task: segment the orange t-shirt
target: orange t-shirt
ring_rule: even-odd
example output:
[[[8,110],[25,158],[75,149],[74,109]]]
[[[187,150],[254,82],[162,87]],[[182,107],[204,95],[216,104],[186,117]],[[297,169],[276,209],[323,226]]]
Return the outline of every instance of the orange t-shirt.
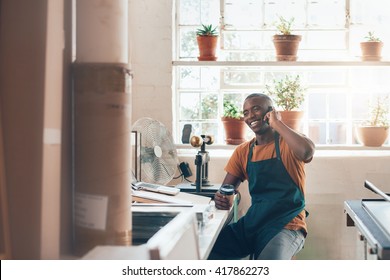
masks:
[[[299,187],[305,196],[305,172],[304,167],[305,163],[298,159],[296,157],[282,137],[280,137],[280,150],[282,162],[292,179]],[[250,146],[255,140],[255,138],[238,146],[237,147],[225,167],[226,172],[239,178],[243,181],[249,179],[246,170]],[[266,144],[254,146],[253,151],[252,161],[260,161],[272,158],[276,158],[276,150],[274,141]],[[285,226],[286,229],[295,230],[302,230],[307,232],[307,226],[305,220],[306,213],[304,209],[302,212]]]

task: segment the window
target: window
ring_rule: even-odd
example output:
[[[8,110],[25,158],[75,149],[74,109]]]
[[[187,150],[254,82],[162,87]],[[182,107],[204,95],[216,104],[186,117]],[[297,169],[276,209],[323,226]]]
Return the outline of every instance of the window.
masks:
[[[174,64],[176,78],[175,91],[177,109],[176,120],[176,141],[180,144],[183,125],[192,124],[194,134],[214,134],[217,143],[224,144],[223,128],[220,119],[224,99],[232,99],[241,104],[247,94],[254,92],[263,92],[265,88],[274,78],[289,74],[299,74],[304,82],[307,92],[304,106],[305,116],[303,127],[303,132],[312,138],[316,144],[333,145],[350,145],[357,144],[353,125],[367,117],[369,104],[375,97],[390,94],[390,62],[361,63],[359,58],[360,52],[359,43],[369,31],[374,31],[385,43],[383,55],[386,60],[386,42],[390,42],[390,32],[386,27],[390,25],[390,1],[380,0],[367,1],[359,0],[298,0],[292,1],[265,0],[177,0],[176,13],[176,57]],[[275,56],[271,38],[276,32],[274,24],[279,15],[288,18],[294,17],[294,31],[303,37],[299,50],[297,62],[275,63]],[[218,25],[220,33],[218,62],[201,63],[197,61],[198,53],[195,32],[202,23]]]

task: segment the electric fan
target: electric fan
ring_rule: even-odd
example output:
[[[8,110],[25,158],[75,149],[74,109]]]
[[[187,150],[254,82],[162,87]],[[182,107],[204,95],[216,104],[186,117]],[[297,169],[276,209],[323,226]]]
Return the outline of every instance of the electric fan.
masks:
[[[140,166],[140,172],[133,170],[133,174],[139,174],[139,181],[164,185],[173,179],[178,163],[177,153],[172,136],[170,133],[162,123],[156,120],[145,117],[138,120],[133,124],[132,131],[138,133],[140,139],[139,148],[139,152],[136,156],[138,162]]]

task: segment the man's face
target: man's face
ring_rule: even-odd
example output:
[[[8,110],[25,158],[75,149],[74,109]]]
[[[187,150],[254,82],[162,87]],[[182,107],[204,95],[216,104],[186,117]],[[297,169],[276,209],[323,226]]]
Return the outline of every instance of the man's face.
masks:
[[[243,108],[244,120],[254,133],[258,134],[262,134],[266,132],[270,129],[270,126],[263,120],[269,106],[273,105],[265,98],[256,96],[248,99],[244,103]]]

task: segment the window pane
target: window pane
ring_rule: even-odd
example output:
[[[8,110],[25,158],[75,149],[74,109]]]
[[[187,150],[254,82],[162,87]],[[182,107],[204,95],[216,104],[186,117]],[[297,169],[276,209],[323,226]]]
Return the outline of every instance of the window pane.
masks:
[[[352,100],[351,98],[352,117],[353,119],[362,120],[366,118],[367,116],[369,100],[369,96],[367,94],[360,92],[354,92]]]
[[[326,69],[312,69],[314,70],[308,72],[307,76],[308,84],[311,86],[346,86],[347,82],[348,72],[347,70],[339,69],[328,69],[324,68]]]
[[[220,0],[201,0],[201,22],[199,23],[217,25],[219,24],[220,14],[219,7],[220,9]]]
[[[218,117],[218,94],[203,94],[202,96],[201,109],[201,114],[202,112],[201,118],[204,119],[217,119]]]
[[[243,105],[243,96],[241,94],[237,94],[231,93],[233,94],[224,94],[223,101],[230,101],[237,106],[238,106],[238,108],[242,109]]]
[[[305,82],[303,81],[305,81],[303,72],[299,71],[291,71],[281,70],[279,71],[267,71],[264,73],[265,79],[265,84],[269,84],[273,83],[274,80],[279,80],[286,77],[287,76],[295,76],[299,75],[301,80],[304,85]]]
[[[390,10],[390,2],[386,0],[372,0],[368,1],[364,0],[356,0],[350,1],[351,19],[352,23],[355,23],[369,25],[386,25],[390,24],[390,19],[388,13]]]
[[[200,22],[200,13],[201,15],[200,8],[200,0],[180,0],[179,2],[179,6],[180,24],[187,25],[198,25]]]
[[[321,122],[314,122],[309,124],[309,131],[308,135],[311,140],[316,144],[327,144],[326,141],[326,124]]]
[[[265,22],[266,26],[271,27],[278,21],[278,17],[281,16],[287,19],[294,18],[294,22],[293,29],[303,28],[306,24],[306,19],[305,0],[286,1],[280,0],[276,0],[274,1],[265,1],[264,9],[265,17]]]
[[[341,120],[341,119],[345,120],[347,117],[347,97],[345,93],[339,92],[340,93],[329,94],[329,115],[331,119],[337,120]]]
[[[186,28],[182,27],[180,31],[180,42],[179,57],[182,58],[188,58],[190,57],[195,58],[197,57],[199,53],[196,38],[196,29],[195,27],[191,28]]]
[[[324,50],[327,49],[331,50],[338,49],[347,49],[346,42],[346,35],[345,31],[311,31],[305,33],[304,39],[302,43],[302,49],[320,49]]]
[[[262,32],[258,31],[257,32],[253,31],[239,31],[241,32],[235,31],[237,32],[226,32],[224,38],[224,49],[228,50],[231,49],[238,49],[242,50],[249,49],[260,49],[262,46],[262,36]]]
[[[261,28],[263,20],[262,17],[262,11],[261,7],[262,5],[261,1],[257,0],[225,0],[225,23],[229,26],[234,26],[235,28],[244,27],[254,27]]]
[[[378,69],[370,68],[363,68],[359,69],[354,69],[351,76],[351,83],[356,87],[361,90],[365,89],[366,93],[370,93],[387,90],[390,86],[390,69],[386,68],[376,68]]]
[[[274,52],[273,49],[271,54],[271,52],[267,52],[241,51],[233,51],[235,52],[224,51],[225,60],[228,61],[269,61],[274,60]]]
[[[308,23],[310,26],[314,26],[343,28],[345,25],[345,21],[346,17],[345,12],[345,0],[341,0],[337,1],[337,0],[332,1],[326,0],[318,0],[312,1],[308,0]]]
[[[183,120],[189,120],[200,119],[199,111],[200,99],[200,94],[198,93],[181,93],[180,98],[180,119]]]
[[[201,87],[203,88],[210,89],[214,89],[218,88],[220,81],[219,69],[214,67],[202,67],[201,70]]]
[[[308,94],[308,115],[309,119],[325,119],[326,117],[326,103],[327,105],[326,99],[326,95],[325,93],[317,94]]]
[[[184,88],[199,88],[200,86],[200,68],[186,67],[180,67],[180,78],[179,87],[183,89]]]
[[[260,85],[261,83],[261,78],[262,76],[260,71],[248,70],[247,71],[239,70],[233,71],[235,70],[230,70],[232,71],[226,71],[224,74],[224,83],[227,85],[242,85],[240,86],[247,85]]]
[[[219,0],[179,0],[179,24],[186,25],[191,25],[210,24],[217,25],[219,21]]]
[[[330,123],[329,128],[329,137],[330,137],[327,144],[342,144],[346,143],[346,127],[344,123]]]

